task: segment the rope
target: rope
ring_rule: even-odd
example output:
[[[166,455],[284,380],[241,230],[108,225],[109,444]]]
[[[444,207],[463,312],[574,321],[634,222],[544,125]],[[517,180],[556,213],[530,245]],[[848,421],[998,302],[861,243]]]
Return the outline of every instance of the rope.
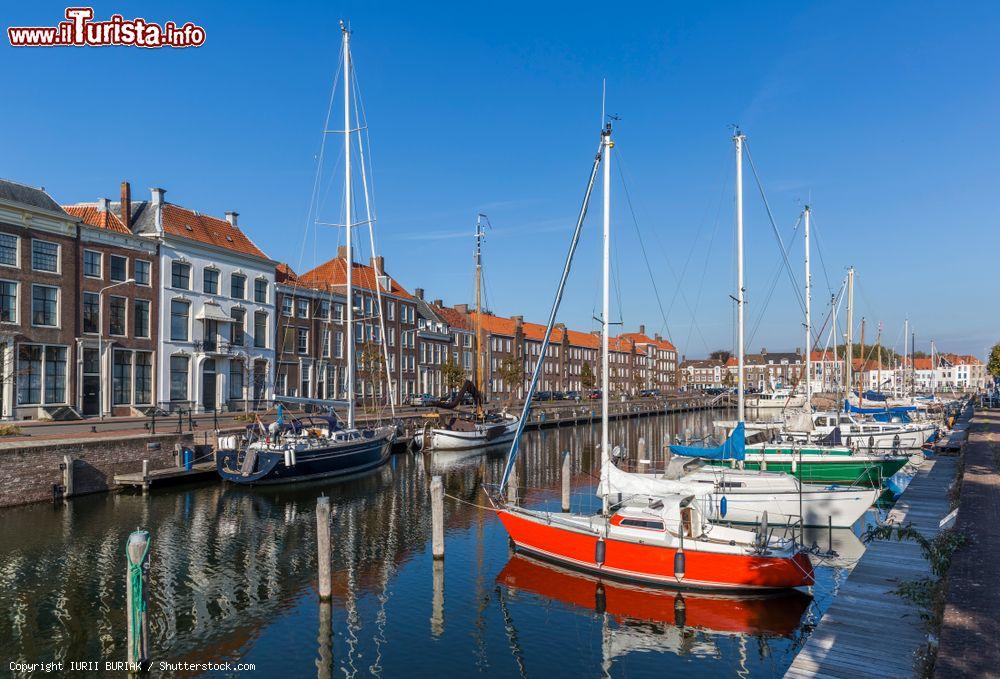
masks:
[[[133,563],[126,544],[126,556],[129,567],[129,582],[131,586],[131,611],[130,624],[132,640],[132,658],[138,659],[140,656],[142,627],[141,626],[142,616],[146,611],[146,605],[143,595],[143,588],[142,567],[150,548],[149,534],[145,531],[140,531],[146,535],[145,548],[137,563]]]
[[[495,507],[483,505],[471,502],[462,498],[448,494],[449,493],[444,493],[443,496],[463,504],[477,508],[486,510],[491,511],[498,511]]]

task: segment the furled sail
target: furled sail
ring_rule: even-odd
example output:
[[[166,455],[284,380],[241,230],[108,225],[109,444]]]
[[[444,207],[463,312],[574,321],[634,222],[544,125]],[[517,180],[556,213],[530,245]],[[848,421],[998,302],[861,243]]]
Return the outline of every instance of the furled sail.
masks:
[[[711,447],[676,445],[670,445],[671,454],[710,459],[726,460],[730,459],[741,460],[745,459],[745,427],[743,422],[739,422],[737,426],[729,437],[719,446]]]

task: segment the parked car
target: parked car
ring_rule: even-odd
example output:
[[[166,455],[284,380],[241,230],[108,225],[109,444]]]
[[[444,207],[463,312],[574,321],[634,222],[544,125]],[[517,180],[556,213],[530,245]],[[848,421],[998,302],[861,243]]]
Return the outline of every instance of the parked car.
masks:
[[[566,400],[566,394],[561,391],[552,391],[552,400]]]
[[[465,393],[460,401],[460,405],[474,405],[474,399],[471,393]],[[459,391],[452,391],[446,400],[450,400],[456,397]]]
[[[639,394],[640,397],[658,397],[662,395],[659,389],[646,389],[640,391]]]
[[[593,400],[602,399],[602,391],[599,389],[593,389],[588,392],[587,398]]]
[[[567,400],[580,401],[581,399],[581,393],[578,391],[568,391],[565,395]]]
[[[434,404],[439,400],[429,393],[424,393],[417,395],[411,396],[408,402],[409,406],[429,406]]]

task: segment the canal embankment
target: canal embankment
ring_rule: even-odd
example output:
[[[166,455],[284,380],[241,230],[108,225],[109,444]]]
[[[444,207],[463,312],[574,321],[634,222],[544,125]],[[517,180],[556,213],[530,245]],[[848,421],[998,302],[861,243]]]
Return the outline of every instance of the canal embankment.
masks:
[[[1000,588],[996,587],[1000,579],[1000,409],[980,411],[972,420],[967,443],[964,449],[964,467],[955,529],[966,536],[966,543],[953,554],[948,580],[935,677],[1000,677]]]

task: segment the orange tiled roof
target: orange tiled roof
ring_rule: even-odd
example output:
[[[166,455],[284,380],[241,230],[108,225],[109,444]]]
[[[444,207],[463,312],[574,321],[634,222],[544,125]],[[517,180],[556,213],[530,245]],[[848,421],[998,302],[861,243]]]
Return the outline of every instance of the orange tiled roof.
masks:
[[[164,203],[162,212],[163,232],[173,235],[194,240],[221,248],[266,259],[267,257],[249,238],[242,230],[225,220],[206,215],[169,203]]]
[[[76,205],[62,206],[67,213],[79,218],[87,225],[112,231],[125,234],[131,234],[129,230],[121,220],[117,213],[109,210],[101,212],[96,204],[81,203]]]
[[[914,369],[919,370],[932,370],[932,362],[931,358],[927,357],[928,358],[914,358],[913,363]]]
[[[672,343],[667,340],[651,338],[642,333],[634,332],[636,333],[625,333],[619,336],[625,338],[626,338],[638,344],[651,344],[662,350],[676,351],[676,349]]]
[[[347,273],[346,260],[341,257],[336,257],[317,267],[298,276],[298,281],[302,284],[314,287],[328,287],[345,286]],[[369,266],[354,261],[352,268],[352,283],[353,287],[376,291],[376,275],[374,270]],[[391,289],[383,291],[408,299],[414,299],[412,295],[407,291],[393,278],[387,276]]]
[[[475,329],[473,324],[467,315],[455,309],[450,307],[434,305],[432,303],[431,308],[451,327],[457,328],[470,331]]]
[[[279,263],[276,267],[276,282],[294,285],[298,284],[298,276],[290,266],[285,263]]]

